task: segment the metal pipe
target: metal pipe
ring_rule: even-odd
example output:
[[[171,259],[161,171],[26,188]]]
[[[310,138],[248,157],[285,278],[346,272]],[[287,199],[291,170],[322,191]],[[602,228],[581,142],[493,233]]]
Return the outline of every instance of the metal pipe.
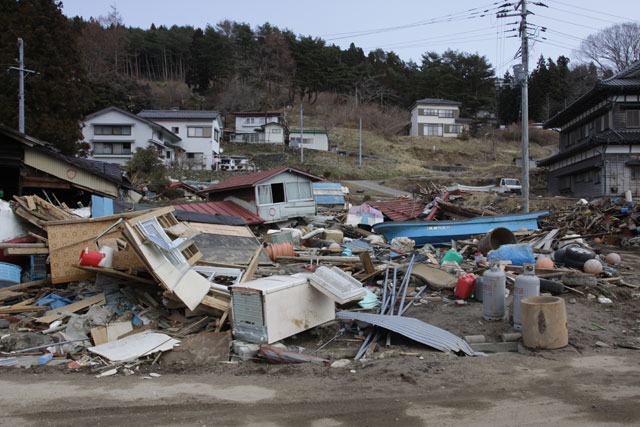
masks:
[[[405,300],[410,280],[413,264],[414,264],[415,254],[412,257],[406,272],[405,277],[405,285],[402,296],[399,309],[399,314],[402,315]]]

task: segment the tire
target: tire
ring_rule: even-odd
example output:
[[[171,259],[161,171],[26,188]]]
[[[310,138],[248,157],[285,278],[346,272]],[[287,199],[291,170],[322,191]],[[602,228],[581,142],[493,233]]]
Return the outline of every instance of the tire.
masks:
[[[561,282],[550,280],[544,279],[540,279],[540,291],[548,292],[554,295],[559,295],[563,293],[565,289],[564,290],[564,286]]]
[[[596,254],[592,251],[588,249],[581,247],[568,247],[565,252],[565,261],[571,260],[572,261],[580,262],[583,264],[588,260],[596,257]]]
[[[563,276],[562,281],[564,285],[571,286],[595,286],[597,283],[597,279],[595,276],[587,274],[579,274],[581,273],[573,274],[574,273]]]

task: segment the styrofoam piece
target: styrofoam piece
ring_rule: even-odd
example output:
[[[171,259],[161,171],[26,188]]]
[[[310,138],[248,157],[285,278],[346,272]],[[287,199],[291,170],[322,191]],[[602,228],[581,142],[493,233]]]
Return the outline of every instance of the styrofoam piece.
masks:
[[[149,330],[110,342],[89,348],[89,351],[104,357],[112,361],[131,361],[143,356],[160,351],[167,351],[172,349],[179,341],[165,334],[159,333]]]
[[[329,268],[321,265],[309,279],[312,286],[332,299],[337,303],[344,304],[348,302],[362,299],[367,293],[360,282],[337,267]]]

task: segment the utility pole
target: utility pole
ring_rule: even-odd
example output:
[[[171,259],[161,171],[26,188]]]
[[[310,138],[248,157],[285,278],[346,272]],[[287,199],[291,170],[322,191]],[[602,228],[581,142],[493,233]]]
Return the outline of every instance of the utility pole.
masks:
[[[521,65],[514,66],[514,70],[521,84],[521,98],[522,102],[521,106],[522,136],[522,178],[521,182],[522,192],[522,212],[529,213],[529,156],[528,143],[529,141],[528,128],[528,34],[527,17],[529,13],[527,9],[527,0],[519,0],[514,9],[516,11],[520,8],[520,13],[510,14],[504,9],[500,10],[497,15],[498,18],[513,17],[520,16],[519,34],[521,41],[521,46],[520,50],[521,56]],[[502,8],[513,5],[510,3],[506,3]],[[535,4],[544,6],[540,2]]]
[[[523,73],[521,90],[522,94],[522,173],[522,210],[525,214],[529,212],[529,149],[528,145],[529,141],[528,130],[528,39],[527,16],[527,5],[526,0],[521,0],[521,21],[520,25],[521,47]]]
[[[301,164],[305,163],[304,162],[304,151],[303,142],[304,144],[303,135],[303,105],[301,101],[300,108],[300,140]]]
[[[362,120],[360,117],[359,134],[359,166],[362,166]]]
[[[19,118],[18,129],[20,133],[25,133],[25,122],[24,101],[25,97],[24,88],[24,73],[30,73],[37,74],[35,71],[26,69],[24,67],[24,51],[23,42],[22,38],[18,38],[19,60],[19,67],[9,67],[9,69],[19,71],[19,87],[18,91],[19,103]]]

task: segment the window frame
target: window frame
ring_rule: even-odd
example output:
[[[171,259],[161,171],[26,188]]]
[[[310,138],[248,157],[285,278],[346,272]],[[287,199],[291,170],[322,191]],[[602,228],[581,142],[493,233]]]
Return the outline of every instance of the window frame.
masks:
[[[97,124],[93,126],[94,130],[94,135],[101,136],[131,136],[131,131],[132,125],[105,125]],[[115,129],[120,129],[121,133],[114,133]],[[124,130],[127,129],[129,133],[122,133],[122,130]],[[110,129],[110,133],[106,132],[105,133],[105,129]]]
[[[212,126],[188,126],[187,129],[187,137],[190,138],[211,138],[212,136],[213,131],[212,130]],[[192,134],[192,129],[195,133],[196,130],[200,130],[203,134],[201,135]],[[208,135],[206,131],[207,131],[208,129]]]
[[[625,124],[626,128],[637,129],[635,128],[640,128],[640,109],[627,109],[625,113]],[[630,121],[632,121],[635,123],[631,124],[630,125]],[[629,120],[632,119],[634,120]]]

